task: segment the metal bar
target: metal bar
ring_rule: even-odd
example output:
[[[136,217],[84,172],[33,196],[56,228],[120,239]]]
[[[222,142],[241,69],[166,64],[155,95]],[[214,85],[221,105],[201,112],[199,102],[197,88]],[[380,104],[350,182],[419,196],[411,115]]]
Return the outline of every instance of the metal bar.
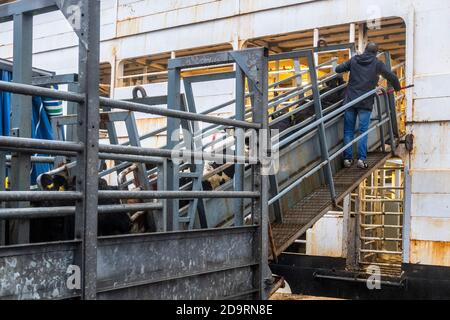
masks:
[[[115,214],[113,213],[133,212],[142,211],[155,210],[159,210],[163,209],[163,204],[161,203],[141,203],[137,204],[131,204],[109,205],[104,205],[98,206],[98,213],[108,213]]]
[[[245,74],[239,66],[236,66],[236,90],[235,119],[238,120],[245,120]],[[244,191],[244,186],[245,164],[235,164],[235,172],[233,181],[234,191],[239,192]],[[234,226],[244,226],[244,204],[243,199],[235,199],[233,204],[234,218]],[[245,156],[245,133],[243,129],[237,128],[235,131],[235,139],[236,143],[235,154],[236,157],[241,157]]]
[[[333,280],[350,282],[367,283],[368,279],[352,278],[343,277],[335,276],[328,276],[324,275],[314,274],[314,277],[318,279],[322,279]],[[402,283],[393,282],[389,281],[379,281],[380,285],[396,287],[404,287],[404,284]]]
[[[6,180],[6,153],[2,152],[0,152],[0,192],[4,192],[6,188],[5,184]],[[0,221],[0,247],[6,245],[6,233],[7,235],[6,224],[4,220]],[[4,202],[0,202],[0,208],[5,208],[5,206]]]
[[[8,82],[4,81],[0,81],[0,91],[10,92],[16,94],[46,97],[55,99],[65,101],[80,103],[84,103],[84,96],[79,93],[60,91],[27,84],[15,83]]]
[[[12,192],[8,191],[3,191],[5,192],[0,192],[0,201],[9,201],[7,202],[16,201],[32,201],[55,200],[78,200],[82,198],[82,193],[78,192],[68,192],[34,191],[16,191]]]
[[[322,160],[327,162],[325,173],[325,177],[328,185],[332,201],[335,203],[336,199],[336,192],[334,183],[329,151],[326,134],[324,122],[321,122],[319,126],[319,136],[321,152]],[[307,58],[308,58],[308,65],[310,66],[309,70],[313,70],[310,75],[311,82],[313,86],[313,93],[315,105],[316,118],[320,121],[323,117],[323,113],[319,89],[317,83],[317,73],[316,73],[314,57],[312,54],[309,54]]]
[[[220,52],[218,53],[214,53],[199,55],[183,57],[169,60],[168,67],[169,69],[178,68],[188,68],[203,67],[223,64],[228,63],[233,63],[235,62],[230,52]],[[253,54],[257,54],[260,48],[253,48],[239,51],[244,55],[247,54],[251,55]]]
[[[378,202],[385,203],[403,203],[404,200],[402,199],[361,199],[361,201],[366,202],[374,203]]]
[[[298,59],[303,57],[304,58],[311,54],[311,50],[307,49],[308,50],[301,50],[284,53],[283,53],[272,55],[269,56],[269,61],[286,60]]]
[[[140,148],[141,146],[138,129],[136,124],[136,120],[133,113],[130,113],[125,122],[130,142],[132,146]],[[146,190],[150,190],[150,184],[148,178],[146,166],[142,163],[138,163],[137,165],[138,177],[141,188]],[[150,222],[156,225],[155,221]],[[162,159],[159,159],[160,164]],[[149,218],[153,220],[153,217]]]
[[[129,146],[105,145],[100,145],[100,151],[103,153],[107,153],[128,155],[149,156],[159,157],[171,159],[171,158],[199,160],[214,161],[222,161],[228,163],[238,162],[241,163],[248,163],[252,161],[252,158],[246,157],[237,157],[232,155],[228,155],[224,156],[215,154],[216,153],[199,152],[183,150],[170,150],[166,149],[146,148],[133,147]]]
[[[225,199],[227,198],[232,199],[236,198],[237,199],[256,198],[260,197],[260,192],[240,191],[242,192],[225,191],[99,191],[99,199],[172,199],[209,199],[218,198]],[[0,200],[2,199],[0,194]]]
[[[196,121],[229,126],[237,127],[247,129],[256,129],[260,128],[260,125],[255,123],[251,123],[244,121],[240,121],[211,116],[200,114],[196,114],[188,112],[181,111],[174,109],[168,109],[157,107],[150,106],[143,104],[136,103],[124,101],[119,101],[111,99],[105,98],[100,98],[101,105],[113,108],[121,109],[138,112],[146,113],[180,119],[187,120]]]
[[[384,186],[370,187],[367,186],[363,188],[369,190],[403,190],[406,188],[402,187],[393,187],[389,186],[383,187]],[[400,168],[396,168],[392,167],[394,168],[381,168],[378,170],[391,170],[402,169]]]
[[[259,291],[258,298],[262,300],[267,298],[266,284],[272,274],[268,266],[268,245],[269,241],[268,236],[269,219],[268,204],[269,187],[268,178],[268,168],[262,166],[268,166],[267,158],[272,156],[271,151],[271,141],[269,131],[267,106],[268,100],[268,50],[259,49],[258,59],[255,68],[256,79],[252,81],[256,93],[253,100],[253,121],[261,125],[261,129],[258,133],[258,153],[259,163],[254,167],[253,186],[258,192],[260,196],[255,202],[253,206],[254,210],[253,215],[254,222],[258,225],[257,248],[259,268],[257,272],[256,287]],[[251,79],[250,75],[246,75]]]
[[[173,110],[137,103],[125,101],[120,101],[102,97],[99,102],[101,106],[138,112],[146,113],[174,118],[190,120],[229,126],[239,127],[246,129],[259,129],[260,125],[258,124],[228,119],[200,114],[195,114],[177,110]],[[0,90],[13,93],[36,96],[43,96],[65,101],[70,101],[80,103],[84,103],[84,95],[71,92],[65,92],[28,85],[0,81]]]
[[[55,159],[54,157],[36,156],[32,156],[31,158],[31,162],[34,163],[52,163],[56,160]],[[11,162],[12,158],[10,155],[6,155],[6,160],[7,162]]]
[[[412,177],[409,168],[409,166],[405,166],[405,181],[404,212],[403,222],[404,228],[402,229],[403,247],[404,254],[403,257],[403,263],[410,263],[410,249],[411,243],[410,245],[411,229],[411,196],[412,194],[411,190],[412,186],[412,181],[411,183]]]
[[[366,262],[360,261],[359,263],[363,265],[374,265],[390,267],[397,268],[395,267],[401,268],[401,264],[396,264],[384,263],[370,262]]]
[[[78,81],[78,74],[65,74],[61,75],[53,75],[43,76],[33,77],[32,81],[32,85],[37,86],[43,86],[61,84],[76,84]],[[71,91],[69,88],[69,92]]]
[[[384,91],[386,102],[386,106],[388,113],[392,118],[389,135],[390,134],[392,139],[391,144],[393,148],[393,156],[395,152],[395,143],[394,138],[399,138],[400,136],[398,122],[396,115],[396,109],[395,96],[392,92],[391,94],[386,93],[393,89],[392,84],[388,83],[388,90]],[[390,51],[384,52],[385,58],[386,67],[392,71],[392,61]],[[391,131],[392,128],[392,132]]]
[[[278,195],[280,191],[279,192],[279,188],[278,179],[276,175],[270,175],[269,177],[269,181],[270,197],[274,197]],[[283,216],[282,211],[283,213],[281,201],[278,200],[273,203],[273,211],[276,223],[283,223]]]
[[[381,106],[381,100],[379,96],[377,94],[376,97],[376,106],[378,115],[377,118],[378,121],[381,122],[383,118]],[[380,126],[380,134],[382,151],[384,152],[386,151],[385,142],[385,137],[384,130],[383,126]]]
[[[398,132],[397,118],[395,114],[395,101],[394,104],[394,111],[392,111],[392,105],[391,100],[390,100],[386,90],[383,87],[381,90],[385,99],[387,113],[390,119],[389,130],[390,143],[391,147],[391,152],[393,156],[395,156],[396,150],[396,142],[395,138],[399,136]],[[395,132],[394,131],[394,125],[396,128]],[[394,134],[396,133],[397,131],[397,135]]]
[[[169,68],[168,77],[168,109],[179,112],[181,109],[181,89],[180,84],[181,78],[180,69],[174,68]],[[166,200],[167,220],[166,218],[167,224],[166,229],[169,231],[177,231],[179,228],[179,203],[178,199]],[[170,151],[175,149],[180,140],[180,132],[181,123],[179,119],[173,118],[169,118],[167,121],[167,147]],[[167,186],[167,190],[174,191],[179,191],[179,165],[172,158],[168,158],[167,165],[167,170],[165,175]],[[169,60],[169,66],[171,60]]]
[[[404,227],[402,226],[391,225],[377,224],[361,224],[361,227],[366,228],[371,228],[375,229],[380,228],[392,228],[401,229]]]
[[[371,253],[380,254],[397,255],[402,255],[402,252],[391,251],[379,250],[361,249],[360,248],[360,252],[363,253]]]
[[[402,216],[403,214],[404,213],[387,212],[365,212],[361,211],[360,214],[367,216]]]
[[[33,40],[33,16],[29,14],[20,13],[14,15],[13,30],[13,82],[8,84],[13,85],[30,84],[32,79],[32,62]],[[27,138],[31,138],[32,134],[31,122],[32,116],[32,101],[31,97],[15,94],[11,96],[11,136]],[[30,155],[22,152],[13,153],[13,158],[10,175],[11,187],[11,191],[30,190],[30,180],[31,162]],[[10,221],[10,244],[24,244],[29,242],[29,222],[25,221]],[[28,203],[14,203],[12,207],[27,207]]]
[[[24,150],[30,149],[45,150],[62,151],[83,152],[83,144],[79,143],[66,142],[47,140],[40,139],[22,138],[0,136],[0,146],[3,147],[13,148],[17,149],[21,148]],[[24,170],[24,168],[21,169]]]
[[[40,148],[18,147],[19,148],[9,147],[5,147],[0,145],[0,150],[13,153],[16,152],[22,152],[30,155],[31,154],[37,154],[58,155],[63,155],[69,157],[76,156],[78,152],[66,151],[59,151],[51,150]]]
[[[124,154],[104,153],[99,153],[99,159],[106,160],[131,161],[130,162],[140,163],[155,164],[160,164],[164,162],[164,158],[159,157],[139,156],[128,155]],[[131,163],[124,163],[122,168],[128,167],[129,166],[133,164]],[[104,174],[104,172],[102,172],[102,174],[107,175],[110,173],[117,171],[112,169],[111,170],[108,174]]]
[[[100,29],[100,1],[81,0],[80,14],[82,19],[79,30],[74,26],[74,31],[80,36],[79,43],[79,85],[83,98],[78,107],[78,137],[83,143],[83,151],[77,158],[77,191],[82,192],[83,196],[76,206],[75,231],[76,239],[81,239],[81,245],[77,253],[77,262],[81,268],[82,285],[81,290],[81,299],[86,300],[95,300],[97,296],[97,266],[98,196],[99,130],[100,123],[99,110],[99,92],[98,85],[100,81],[99,76]]]
[[[76,210],[76,206],[67,206],[63,207],[37,207],[29,208],[7,209],[0,209],[0,220],[17,219],[32,219],[56,217],[60,217],[71,216],[75,214]],[[159,210],[163,208],[162,204],[158,203],[144,203],[140,204],[131,204],[109,205],[98,206],[98,213],[124,213],[141,211],[152,210]]]
[[[360,237],[361,240],[368,241],[378,241],[395,242],[400,242],[404,240],[402,239],[396,238],[392,238],[374,237]]]

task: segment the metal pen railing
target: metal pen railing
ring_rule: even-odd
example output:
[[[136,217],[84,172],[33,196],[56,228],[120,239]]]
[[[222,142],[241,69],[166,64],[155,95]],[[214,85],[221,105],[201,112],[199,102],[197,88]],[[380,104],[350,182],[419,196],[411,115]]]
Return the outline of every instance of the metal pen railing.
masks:
[[[119,101],[104,98],[100,98],[100,105],[109,107],[170,117],[210,123],[248,129],[260,129],[262,125],[254,123],[180,111],[164,109],[131,102]],[[180,199],[203,198],[256,198],[261,195],[256,192],[220,192],[210,191],[194,192],[172,191],[139,192],[125,191],[98,191],[98,198],[123,199]],[[36,152],[57,155],[68,155],[73,156],[83,151],[84,147],[82,143],[66,142],[37,139],[6,137],[0,137],[0,149],[28,152]],[[174,150],[143,148],[113,145],[103,145],[99,144],[99,158],[104,159],[160,164],[174,155]],[[30,85],[0,81],[0,90],[17,94],[36,96],[43,96],[60,100],[81,103],[85,103],[85,95],[77,93],[58,91]],[[76,201],[82,198],[82,192],[19,191],[11,192],[0,192],[0,201],[6,202],[56,200]],[[0,210],[0,219],[24,219],[48,217],[75,214],[75,207],[55,208],[42,208],[30,208],[4,209]],[[99,206],[99,212],[125,212],[162,208],[161,204],[146,203],[142,205],[124,204],[116,206]],[[211,153],[180,150],[176,155],[185,158],[192,158],[216,161],[217,156]],[[251,159],[244,157],[228,156],[227,161],[250,163]]]

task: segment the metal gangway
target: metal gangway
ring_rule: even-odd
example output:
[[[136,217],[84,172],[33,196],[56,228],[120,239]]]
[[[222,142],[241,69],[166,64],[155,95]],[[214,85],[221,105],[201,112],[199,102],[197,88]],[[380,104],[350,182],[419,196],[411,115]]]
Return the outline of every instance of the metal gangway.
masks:
[[[33,14],[68,9],[51,0],[38,2],[24,1],[0,6],[0,21],[14,20],[14,67],[14,83],[0,82],[0,90],[14,93],[13,99],[26,106],[26,95],[43,96],[70,102],[76,114],[58,118],[55,126],[72,126],[73,142],[39,140],[20,135],[13,137],[0,137],[0,149],[19,161],[11,161],[12,173],[32,162],[31,154],[40,153],[56,156],[55,161],[70,161],[63,167],[77,175],[76,192],[29,191],[28,177],[22,174],[11,177],[11,191],[0,191],[0,200],[8,206],[0,211],[0,219],[19,221],[19,234],[25,235],[20,244],[0,247],[1,298],[12,299],[80,298],[85,299],[202,299],[267,298],[273,281],[268,265],[269,258],[275,259],[319,219],[394,154],[398,143],[397,115],[391,96],[385,88],[377,88],[359,99],[374,97],[376,109],[369,133],[370,170],[341,169],[342,150],[360,141],[361,135],[347,146],[342,145],[343,113],[359,101],[344,105],[342,99],[326,106],[324,100],[345,89],[345,83],[327,91],[327,84],[338,77],[333,70],[337,58],[317,64],[316,59],[319,54],[347,51],[350,56],[355,53],[354,44],[316,48],[268,56],[266,49],[260,48],[173,59],[169,61],[168,93],[166,97],[138,97],[125,101],[102,98],[98,94],[99,10],[97,1],[82,1],[81,29],[73,28],[80,39],[80,61],[76,92],[54,91],[37,85],[50,82],[43,79],[32,85],[30,40],[23,35],[31,31]],[[147,212],[153,229],[150,233],[97,238],[97,213],[139,212]],[[75,240],[39,244],[27,244],[27,221],[37,218],[75,215]],[[193,84],[235,78],[235,99],[213,107],[202,113],[197,113]],[[216,148],[221,142],[234,151],[212,175],[234,166],[234,178],[211,191],[203,191],[204,169],[206,161],[218,161]],[[168,117],[168,126],[139,137],[133,115],[134,111]],[[98,178],[124,171],[135,165],[136,178],[126,179],[117,191],[98,191]],[[292,60],[295,66],[292,76],[269,84],[269,63]],[[182,77],[182,70],[210,66],[233,64],[234,71]],[[29,202],[37,200],[64,200],[77,202],[75,207],[29,208]],[[141,142],[165,131],[170,138],[164,148],[142,148]],[[116,121],[125,121],[131,141],[120,145],[114,132]],[[141,200],[138,204],[98,205],[99,199]],[[99,124],[107,124],[111,144],[99,144]],[[220,118],[209,114],[233,105],[236,112],[229,118]],[[67,287],[67,279],[78,267],[80,271],[80,286]],[[245,154],[246,134],[252,135],[257,152]],[[99,171],[100,160],[114,160],[115,166]],[[280,131],[271,131],[287,120],[293,123]],[[319,76],[320,68],[329,68],[329,73]],[[130,191],[127,186],[140,185],[140,190]],[[25,111],[21,125],[29,121]],[[279,170],[273,170],[274,161],[279,163]],[[181,199],[188,203],[180,209]],[[180,185],[182,177],[190,181]],[[214,133],[217,139],[207,141]],[[29,75],[23,66],[30,66]]]

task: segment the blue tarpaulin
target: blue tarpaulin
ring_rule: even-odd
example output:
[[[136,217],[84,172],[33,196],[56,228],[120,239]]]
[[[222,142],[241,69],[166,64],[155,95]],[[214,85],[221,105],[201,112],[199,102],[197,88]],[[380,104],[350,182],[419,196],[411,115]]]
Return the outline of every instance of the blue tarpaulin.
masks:
[[[40,97],[32,97],[32,138],[38,139],[53,140],[53,136],[52,127],[48,116],[43,104],[43,99]],[[0,128],[0,135],[9,137],[10,133],[11,97],[10,93],[0,91],[0,115],[1,119]],[[41,174],[51,170],[50,164],[33,164],[30,176],[32,185],[35,185],[37,177]],[[12,81],[12,76],[10,72],[0,70],[0,80],[7,81]]]
[[[0,135],[5,136],[9,136],[10,130],[10,113],[11,95],[12,94],[0,91]],[[10,82],[12,77],[11,73],[6,71],[0,70],[0,80]]]

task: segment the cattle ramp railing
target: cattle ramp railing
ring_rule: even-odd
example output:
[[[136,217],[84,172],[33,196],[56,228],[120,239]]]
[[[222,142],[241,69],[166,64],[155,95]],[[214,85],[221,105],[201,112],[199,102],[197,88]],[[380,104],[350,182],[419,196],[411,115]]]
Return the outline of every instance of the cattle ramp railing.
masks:
[[[0,298],[5,299],[227,299],[266,298],[270,287],[270,272],[268,268],[268,180],[263,171],[264,152],[269,150],[267,107],[267,51],[261,48],[176,59],[169,62],[169,80],[168,109],[129,101],[117,101],[99,97],[99,72],[100,2],[84,0],[75,2],[80,6],[79,23],[71,25],[80,39],[78,92],[62,92],[31,85],[32,38],[25,35],[32,34],[33,15],[60,9],[67,16],[70,2],[49,1],[20,1],[0,6],[0,21],[14,20],[14,83],[0,82],[0,90],[13,93],[13,118],[21,120],[14,123],[16,136],[0,137],[0,150],[12,155],[10,180],[11,191],[0,191],[0,201],[8,207],[0,210],[0,218],[9,222],[9,245],[0,247]],[[237,174],[235,191],[178,190],[179,164],[177,158],[192,159],[191,166],[201,165],[205,160],[218,159],[212,154],[187,147],[176,149],[180,144],[179,127],[193,122],[206,123],[236,128],[239,137],[237,151],[226,158],[226,162],[251,166],[252,184],[244,190],[242,175]],[[249,84],[252,97],[251,122],[238,115],[235,120],[181,110],[181,70],[187,68],[231,64],[235,65],[236,89],[236,113],[244,116],[245,80]],[[103,145],[99,143],[100,107],[152,114],[168,117],[168,147],[161,149],[152,149],[129,145]],[[74,103],[77,107],[76,141],[71,142],[31,139],[27,127],[31,120],[29,105],[31,95],[51,98]],[[235,227],[228,228],[182,231],[178,207],[179,200],[206,199],[210,198],[235,199]],[[126,190],[98,191],[99,161],[103,160],[151,164],[156,167],[157,190],[130,191]],[[73,171],[77,178],[75,191],[30,191],[28,171],[33,153],[76,159]],[[150,210],[158,232],[147,234],[123,235],[99,238],[97,234],[98,213],[109,213],[130,212]],[[73,241],[58,241],[50,243],[29,244],[29,219],[75,215],[75,237]],[[250,157],[244,154],[244,130],[253,129],[258,150]],[[31,201],[73,201],[77,205],[65,207],[28,207]],[[98,205],[104,199],[139,199],[145,201],[138,204]],[[240,205],[244,199],[250,199],[252,222],[245,225]]]

